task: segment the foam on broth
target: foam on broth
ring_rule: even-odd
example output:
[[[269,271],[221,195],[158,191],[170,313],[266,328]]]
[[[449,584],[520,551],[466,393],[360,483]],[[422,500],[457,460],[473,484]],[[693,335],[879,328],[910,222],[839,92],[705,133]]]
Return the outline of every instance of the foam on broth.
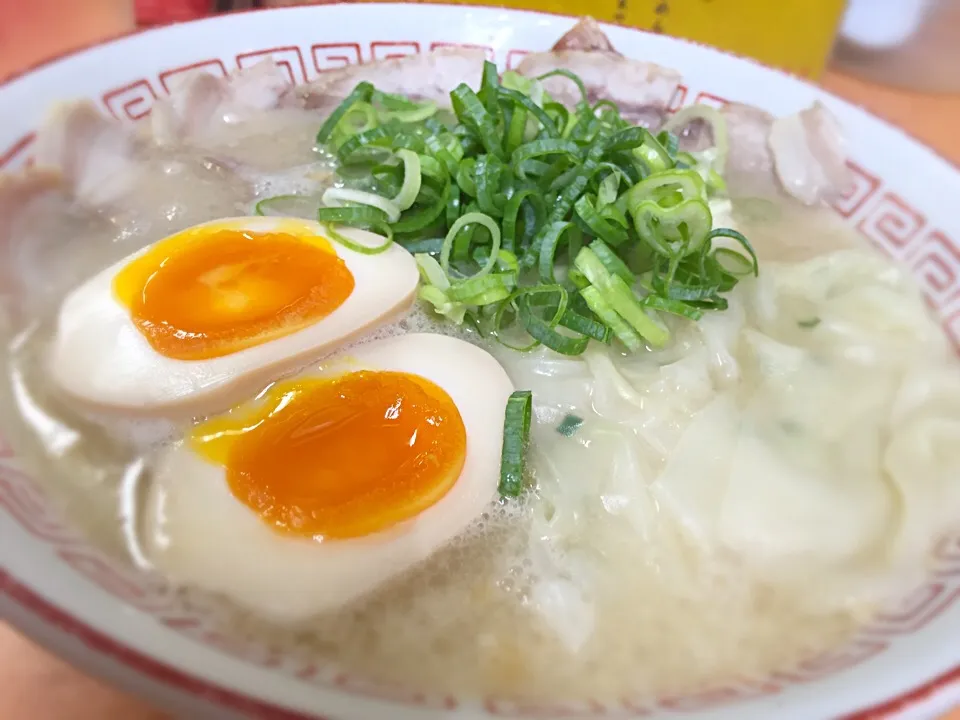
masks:
[[[641,537],[627,518],[595,509],[579,517],[576,542],[558,547],[538,542],[538,523],[549,516],[549,463],[534,456],[534,472],[545,490],[522,505],[495,505],[458,540],[415,569],[350,606],[295,627],[277,627],[248,614],[224,598],[213,598],[195,589],[183,588],[184,602],[212,613],[234,635],[321,663],[329,663],[365,677],[426,691],[552,698],[639,698],[684,692],[745,676],[763,676],[841,643],[871,614],[872,604],[856,602],[827,612],[811,612],[789,589],[765,583],[728,554],[711,551],[690,541],[670,516],[654,509]],[[150,453],[184,430],[168,423],[89,417],[69,405],[46,380],[42,358],[61,295],[43,297],[43,305],[28,323],[2,329],[10,350],[3,355],[0,425],[31,472],[64,507],[69,519],[119,562],[143,561],[132,542],[136,538],[142,483],[148,482]],[[764,259],[799,260],[853,241],[826,213],[789,206],[744,204],[735,214]],[[551,591],[564,593],[570,572],[589,578],[592,626],[572,639],[556,628],[585,625],[568,602],[563,614],[551,616]],[[381,336],[414,331],[458,332],[419,312],[377,333]],[[107,240],[82,248],[85,267],[102,267],[117,259],[117,247]],[[272,173],[259,183],[266,195],[301,189],[300,177],[287,182]],[[557,416],[546,409],[538,414],[537,434],[551,433]],[[503,350],[491,347],[513,377],[524,371]],[[593,406],[576,409],[599,427],[606,421]]]

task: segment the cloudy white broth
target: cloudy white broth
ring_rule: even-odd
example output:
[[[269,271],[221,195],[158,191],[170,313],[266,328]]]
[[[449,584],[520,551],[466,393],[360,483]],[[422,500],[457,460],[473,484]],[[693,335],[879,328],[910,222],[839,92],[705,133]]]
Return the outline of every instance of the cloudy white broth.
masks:
[[[698,690],[745,677],[761,678],[842,644],[883,606],[922,581],[933,544],[960,524],[960,375],[952,349],[907,272],[860,241],[825,206],[847,183],[841,129],[820,104],[781,119],[744,105],[666,112],[680,75],[618,54],[596,26],[585,20],[546,51],[501,76],[476,52],[456,49],[338,70],[295,90],[270,63],[224,79],[195,75],[136,128],[113,123],[82,102],[60,105],[39,134],[37,167],[0,180],[1,239],[8,248],[2,431],[69,520],[118,561],[157,575],[234,636],[376,681],[430,693],[560,699],[637,700]]]

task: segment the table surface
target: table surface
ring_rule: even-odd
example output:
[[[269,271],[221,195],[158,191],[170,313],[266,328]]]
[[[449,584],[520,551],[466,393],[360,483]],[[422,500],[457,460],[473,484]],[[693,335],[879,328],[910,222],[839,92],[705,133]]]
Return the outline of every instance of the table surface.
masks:
[[[86,676],[27,641],[6,626],[0,624],[0,718],[28,718],[38,720],[163,720],[164,715]],[[955,130],[960,124],[960,96],[935,96],[912,93],[878,86],[836,73],[828,73],[822,81],[826,88],[907,129],[912,135],[936,149],[941,154],[960,167],[960,135]],[[941,720],[960,720],[959,708]]]

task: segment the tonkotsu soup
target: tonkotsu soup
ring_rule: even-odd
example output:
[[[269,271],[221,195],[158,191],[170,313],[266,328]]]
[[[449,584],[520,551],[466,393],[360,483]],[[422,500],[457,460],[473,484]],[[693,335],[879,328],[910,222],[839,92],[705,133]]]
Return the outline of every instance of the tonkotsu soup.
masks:
[[[544,699],[648,700],[784,670],[843,643],[881,607],[921,582],[935,541],[960,523],[960,375],[951,347],[907,273],[842,228],[823,203],[846,189],[846,160],[837,121],[820,105],[782,119],[743,105],[666,112],[680,77],[672,70],[617,55],[599,29],[588,21],[502,77],[475,51],[455,49],[328,72],[312,84],[293,90],[269,62],[225,79],[195,75],[135,131],[104,119],[87,103],[62,104],[39,134],[37,168],[0,181],[11,295],[3,327],[2,431],[78,527],[118,561],[158,575],[234,637],[417,692]]]

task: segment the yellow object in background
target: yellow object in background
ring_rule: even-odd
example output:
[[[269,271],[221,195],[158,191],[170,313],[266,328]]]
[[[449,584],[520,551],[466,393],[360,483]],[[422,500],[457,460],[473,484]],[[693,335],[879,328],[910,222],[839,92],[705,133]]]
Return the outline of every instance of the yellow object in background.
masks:
[[[589,3],[578,0],[487,0],[479,4],[494,4],[512,8],[544,11],[577,16],[589,14],[599,21],[638,27],[693,40],[756,59],[809,78],[818,78],[828,59],[845,4],[844,0],[595,0]],[[469,0],[451,0],[463,4],[470,4]]]

